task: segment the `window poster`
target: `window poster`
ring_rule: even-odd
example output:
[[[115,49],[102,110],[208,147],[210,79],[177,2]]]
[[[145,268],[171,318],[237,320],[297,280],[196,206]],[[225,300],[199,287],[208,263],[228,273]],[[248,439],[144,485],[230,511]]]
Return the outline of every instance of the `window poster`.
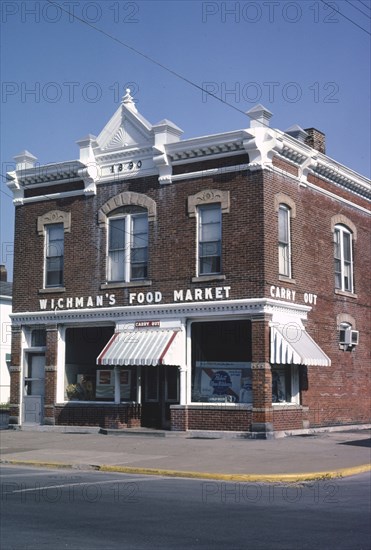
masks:
[[[114,380],[114,371],[110,370],[97,370],[96,398],[113,400],[114,396],[115,387]],[[123,368],[120,372],[120,388],[121,400],[126,400],[130,399],[131,379],[131,371]]]
[[[96,397],[102,399],[106,398],[107,399],[112,399],[114,396],[114,388],[113,371],[109,370],[97,370],[96,391]]]
[[[201,362],[196,362],[196,372],[193,395],[194,400],[206,402],[243,403],[252,403],[252,382],[251,363],[229,362]]]
[[[272,369],[272,403],[286,402],[286,380],[285,371],[282,367],[282,369]]]

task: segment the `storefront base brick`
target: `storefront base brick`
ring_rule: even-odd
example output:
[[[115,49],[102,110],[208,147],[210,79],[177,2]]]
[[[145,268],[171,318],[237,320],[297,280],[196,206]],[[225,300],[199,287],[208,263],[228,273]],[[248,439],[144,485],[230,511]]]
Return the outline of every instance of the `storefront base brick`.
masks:
[[[251,427],[251,409],[239,407],[234,408],[223,405],[219,406],[197,405],[192,405],[184,406],[176,405],[171,407],[171,429],[175,431],[200,430],[221,431],[250,431]]]
[[[105,405],[97,406],[93,406],[85,404],[71,403],[61,405],[55,405],[55,425],[86,426],[98,426],[102,428],[111,429],[136,428],[141,426],[141,406],[137,404]]]
[[[252,417],[254,412],[251,408],[243,407],[238,407],[233,408],[227,405],[215,406],[194,404],[186,406],[177,405],[171,406],[171,430],[176,431],[199,430],[224,431],[242,431],[254,433],[271,433],[275,431],[294,430],[300,430],[312,427],[308,420],[309,408],[300,406],[276,407],[269,409],[272,422],[263,421],[266,415],[262,415],[262,421],[258,420],[256,412],[254,422]]]

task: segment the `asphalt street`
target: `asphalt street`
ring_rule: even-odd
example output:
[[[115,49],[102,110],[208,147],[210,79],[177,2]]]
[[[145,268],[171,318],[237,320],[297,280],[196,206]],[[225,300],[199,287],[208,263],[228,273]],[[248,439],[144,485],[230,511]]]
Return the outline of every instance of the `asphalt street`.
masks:
[[[2,550],[37,550],[44,549],[63,550],[144,550],[157,548],[163,550],[229,549],[238,550],[327,550],[332,547],[341,550],[370,550],[370,474],[355,475],[349,478],[290,484],[243,483],[180,479],[90,471],[34,469],[3,465],[1,469],[1,528],[0,541]]]

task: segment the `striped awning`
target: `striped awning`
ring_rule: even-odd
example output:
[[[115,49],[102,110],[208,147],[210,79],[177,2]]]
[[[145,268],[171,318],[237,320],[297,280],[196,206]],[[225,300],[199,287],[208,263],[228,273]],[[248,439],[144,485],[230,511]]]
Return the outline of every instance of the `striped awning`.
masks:
[[[152,366],[161,365],[181,365],[183,360],[180,347],[180,330],[136,330],[120,331],[115,333],[97,358],[97,365],[125,366],[132,365],[148,365]]]
[[[270,356],[270,360],[272,364],[290,364],[314,366],[322,366],[326,367],[331,365],[331,360],[322,350],[304,329],[295,324],[288,324],[281,327],[271,327]]]

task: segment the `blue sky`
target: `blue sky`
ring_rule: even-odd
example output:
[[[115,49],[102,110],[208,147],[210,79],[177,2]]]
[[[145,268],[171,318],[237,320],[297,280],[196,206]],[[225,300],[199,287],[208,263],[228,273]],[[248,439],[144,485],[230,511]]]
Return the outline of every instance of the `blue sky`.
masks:
[[[326,133],[327,155],[366,176],[370,175],[370,42],[371,4],[369,0],[309,0],[225,1],[101,1],[59,0],[54,2],[67,11],[61,11],[50,1],[3,1],[1,5],[1,171],[3,175],[14,167],[13,156],[26,149],[36,156],[41,164],[76,159],[79,154],[76,141],[89,133],[97,135],[115,111],[126,88],[130,87],[140,112],[153,124],[164,118],[170,119],[184,130],[184,138],[249,127],[249,119],[244,113],[260,102],[273,112],[271,126],[284,130],[297,123],[304,128],[313,126]],[[11,195],[2,177],[1,190],[1,263],[5,263],[11,276],[14,211]],[[210,91],[233,107],[209,97],[184,79]],[[159,65],[167,67],[185,78],[172,74]],[[155,60],[157,64],[137,53],[133,49]],[[84,19],[88,26],[76,18]]]

